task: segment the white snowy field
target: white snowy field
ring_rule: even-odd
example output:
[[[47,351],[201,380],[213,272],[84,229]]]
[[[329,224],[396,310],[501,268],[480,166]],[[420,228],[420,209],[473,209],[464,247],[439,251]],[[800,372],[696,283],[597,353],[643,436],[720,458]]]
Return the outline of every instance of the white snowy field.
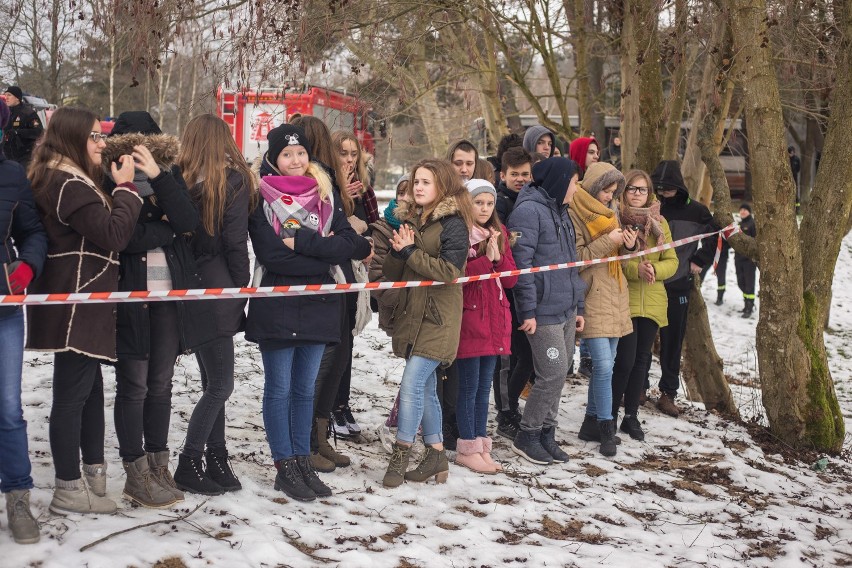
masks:
[[[380,486],[387,459],[373,433],[393,403],[402,367],[374,322],[356,341],[352,404],[365,433],[359,442],[340,442],[340,447],[353,458],[353,466],[322,476],[335,492],[333,497],[309,504],[293,502],[271,487],[275,475],[264,436],[261,413],[262,367],[256,347],[238,339],[237,385],[228,407],[228,432],[234,467],[243,484],[243,491],[212,498],[191,497],[173,511],[144,510],[120,499],[124,481],[112,426],[113,374],[107,367],[107,458],[109,462],[109,495],[121,505],[114,517],[55,516],[48,511],[54,479],[48,441],[51,356],[27,353],[23,394],[36,483],[31,502],[42,526],[42,542],[25,547],[14,544],[4,526],[0,533],[0,565],[5,567],[242,566],[450,567],[545,566],[852,566],[852,465],[849,436],[843,458],[830,458],[824,472],[810,468],[820,455],[803,454],[801,462],[756,428],[734,423],[681,400],[688,409],[678,420],[663,416],[649,403],[640,411],[647,438],[642,444],[625,437],[615,459],[601,457],[595,444],[576,439],[586,397],[586,384],[569,379],[563,391],[558,436],[573,459],[566,465],[535,467],[514,456],[503,438],[494,437],[495,457],[503,462],[507,473],[494,476],[478,475],[453,465],[447,485],[407,484],[393,491]],[[757,319],[741,320],[738,311],[742,305],[730,259],[726,304],[708,307],[716,345],[725,363],[744,417],[761,415],[759,392],[753,388],[756,369],[754,331]],[[827,348],[848,431],[852,424],[852,363],[847,352],[852,330],[852,292],[847,285],[852,271],[852,239],[846,239],[839,260]],[[182,356],[176,369],[171,444],[175,464],[193,404],[200,392],[195,358]],[[709,305],[715,300],[715,277],[710,275],[702,290]],[[652,385],[660,375],[655,364]]]

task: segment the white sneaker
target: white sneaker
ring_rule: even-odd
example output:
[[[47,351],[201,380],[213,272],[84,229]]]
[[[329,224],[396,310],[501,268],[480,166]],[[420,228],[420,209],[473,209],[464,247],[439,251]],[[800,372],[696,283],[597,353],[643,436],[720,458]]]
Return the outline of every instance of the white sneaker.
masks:
[[[395,435],[391,428],[382,422],[376,429],[377,436],[382,446],[386,453],[391,454],[393,453],[393,445],[395,441]]]
[[[348,426],[345,416],[338,410],[334,410],[332,413],[332,427],[335,435],[339,438],[351,438],[353,435]]]

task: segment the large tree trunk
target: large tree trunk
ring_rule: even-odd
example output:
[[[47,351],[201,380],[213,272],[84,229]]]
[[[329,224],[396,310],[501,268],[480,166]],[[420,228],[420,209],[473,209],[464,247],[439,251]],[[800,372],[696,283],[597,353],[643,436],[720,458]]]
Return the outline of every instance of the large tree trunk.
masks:
[[[672,64],[675,70],[671,80],[671,93],[669,97],[667,117],[664,134],[662,157],[667,160],[677,160],[679,156],[679,150],[682,119],[687,97],[689,74],[695,62],[697,51],[693,48],[691,39],[692,35],[688,33],[688,18],[689,12],[686,0],[676,0],[675,4],[676,16],[675,29],[677,49]]]
[[[665,120],[658,32],[659,4],[656,0],[626,0],[625,18],[632,18],[633,28],[631,36],[622,40],[634,44],[637,76],[632,85],[638,90],[636,94],[641,112],[639,116],[639,133],[642,142],[631,149],[632,158],[628,160],[633,166],[650,172],[656,167],[663,154],[663,137]],[[624,160],[624,148],[621,159]]]
[[[819,171],[805,209],[800,234],[802,245],[808,252],[803,259],[804,308],[797,330],[806,350],[810,369],[806,385],[807,396],[803,410],[806,420],[804,440],[819,448],[837,452],[841,449],[845,434],[844,419],[839,407],[826,355],[823,332],[828,321],[834,272],[844,234],[829,227],[843,227],[852,213],[852,178],[849,174],[849,164],[852,160],[852,146],[848,142],[848,126],[852,121],[852,76],[847,72],[841,72],[837,75],[829,106],[829,119]],[[852,69],[852,3],[846,2],[838,27],[841,37],[837,69]]]
[[[764,405],[771,430],[780,438],[791,445],[808,445],[824,451],[839,452],[843,441],[843,421],[833,389],[822,338],[822,298],[815,293],[823,283],[828,256],[832,258],[828,250],[820,250],[820,243],[830,249],[832,236],[825,236],[819,243],[807,242],[811,275],[806,296],[803,280],[803,257],[794,207],[795,189],[788,163],[778,82],[773,64],[765,0],[728,0],[729,18],[743,86],[745,115],[750,127],[755,221],[757,225],[757,243],[761,269],[761,294],[760,317],[757,327],[757,350]],[[837,226],[831,218],[844,212],[848,215],[852,191],[831,193],[846,201],[845,208],[829,213],[824,204],[819,207],[821,230],[827,235],[826,227]],[[840,73],[838,88],[845,82],[849,91],[849,78]],[[834,181],[850,179],[838,169]],[[808,231],[808,235],[817,241],[819,232]]]
[[[639,49],[637,42],[634,36],[636,28],[642,24],[637,23],[635,13],[631,10],[625,10],[623,16],[621,40],[621,59],[620,63],[621,85],[621,126],[620,130],[622,151],[621,155],[623,171],[627,171],[636,167],[636,154],[640,141],[640,117],[638,91],[638,66],[637,62]]]

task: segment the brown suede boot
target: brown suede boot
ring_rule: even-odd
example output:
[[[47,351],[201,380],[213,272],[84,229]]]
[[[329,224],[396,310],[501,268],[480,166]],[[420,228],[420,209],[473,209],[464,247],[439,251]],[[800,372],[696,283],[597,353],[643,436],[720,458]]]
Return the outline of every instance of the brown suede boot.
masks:
[[[421,461],[416,468],[410,471],[406,472],[404,476],[406,480],[418,482],[427,482],[431,477],[435,479],[436,483],[445,483],[448,477],[448,460],[444,449],[439,450],[432,446],[427,444],[425,453]]]
[[[393,451],[383,481],[384,487],[394,488],[399,487],[404,482],[409,461],[412,447],[403,445],[396,441],[393,446]]]
[[[351,461],[349,457],[338,452],[329,442],[327,433],[330,420],[321,418],[317,420],[317,434],[318,452],[322,457],[331,462],[337,467],[346,467],[350,465]]]
[[[677,418],[681,412],[674,401],[674,397],[666,393],[662,393],[657,403],[658,410],[667,415]]]

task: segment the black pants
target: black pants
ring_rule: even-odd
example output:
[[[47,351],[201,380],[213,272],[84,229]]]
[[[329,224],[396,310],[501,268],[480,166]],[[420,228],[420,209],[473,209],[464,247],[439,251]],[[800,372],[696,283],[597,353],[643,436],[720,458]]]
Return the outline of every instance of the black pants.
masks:
[[[150,325],[150,354],[147,360],[120,357],[116,365],[116,396],[114,410],[115,427],[119,445],[119,453],[124,462],[132,462],[149,452],[167,451],[171,411],[172,381],[175,363],[180,350],[179,324],[176,305],[172,302],[153,302],[148,305]]]
[[[736,258],[735,263],[737,283],[743,294],[743,298],[747,300],[755,300],[756,272],[757,268],[755,263],[746,258]]]
[[[232,336],[218,338],[196,349],[196,357],[200,370],[203,393],[194,409],[189,422],[183,454],[197,458],[203,454],[205,446],[209,449],[220,449],[226,447],[225,434],[225,405],[234,388],[234,343]]]
[[[632,318],[633,333],[619,339],[613,370],[612,381],[613,406],[612,415],[617,416],[622,396],[625,400],[625,415],[636,415],[638,411],[639,399],[646,382],[651,359],[651,351],[658,329],[657,323],[649,318],[637,317]]]
[[[456,409],[458,397],[458,392],[459,378],[458,371],[455,361],[450,366],[444,369],[438,369],[437,374],[437,393],[442,409],[443,424],[456,428]]]
[[[668,307],[667,311],[668,325],[660,330],[660,356],[662,373],[659,385],[661,391],[674,397],[679,389],[679,376],[681,361],[682,346],[686,330],[690,290],[683,290],[667,291],[668,299]]]
[[[328,388],[335,397],[333,401],[334,408],[348,406],[350,397],[354,338],[352,333],[354,329],[357,310],[357,293],[344,294],[344,299],[341,303],[344,313],[341,322],[341,341],[336,345],[326,348],[321,366],[320,375],[324,374],[322,365],[326,364],[326,356],[333,358],[328,363],[332,365],[329,369],[329,383],[322,388]],[[320,389],[318,376],[316,392]],[[329,350],[333,350],[333,354],[329,354]],[[331,411],[331,406],[325,416]],[[315,407],[317,397],[315,394]]]
[[[723,245],[715,272],[717,280],[717,291],[724,292],[726,289],[726,273],[729,256],[730,247],[725,240]],[[712,263],[708,263],[701,271],[701,282],[705,280],[706,275],[712,267]]]
[[[104,463],[104,406],[103,381],[99,359],[69,351],[54,354],[53,389],[53,399],[50,417],[49,431],[50,443],[55,469],[55,475],[58,479],[69,481],[80,479],[80,453],[85,464],[92,465]]]
[[[511,346],[511,356],[498,358],[498,365],[495,370],[494,383],[494,390],[495,404],[498,411],[518,410],[519,398],[527,382],[532,378],[534,371],[532,353],[526,333],[517,329],[520,324],[513,321],[512,325]]]
[[[351,331],[355,328],[355,314],[358,307],[357,302],[358,298],[357,294],[344,294],[340,306],[340,343],[333,345],[326,345],[314,387],[314,418],[328,418],[333,408],[349,405],[349,391],[352,380],[352,351],[354,338]]]

